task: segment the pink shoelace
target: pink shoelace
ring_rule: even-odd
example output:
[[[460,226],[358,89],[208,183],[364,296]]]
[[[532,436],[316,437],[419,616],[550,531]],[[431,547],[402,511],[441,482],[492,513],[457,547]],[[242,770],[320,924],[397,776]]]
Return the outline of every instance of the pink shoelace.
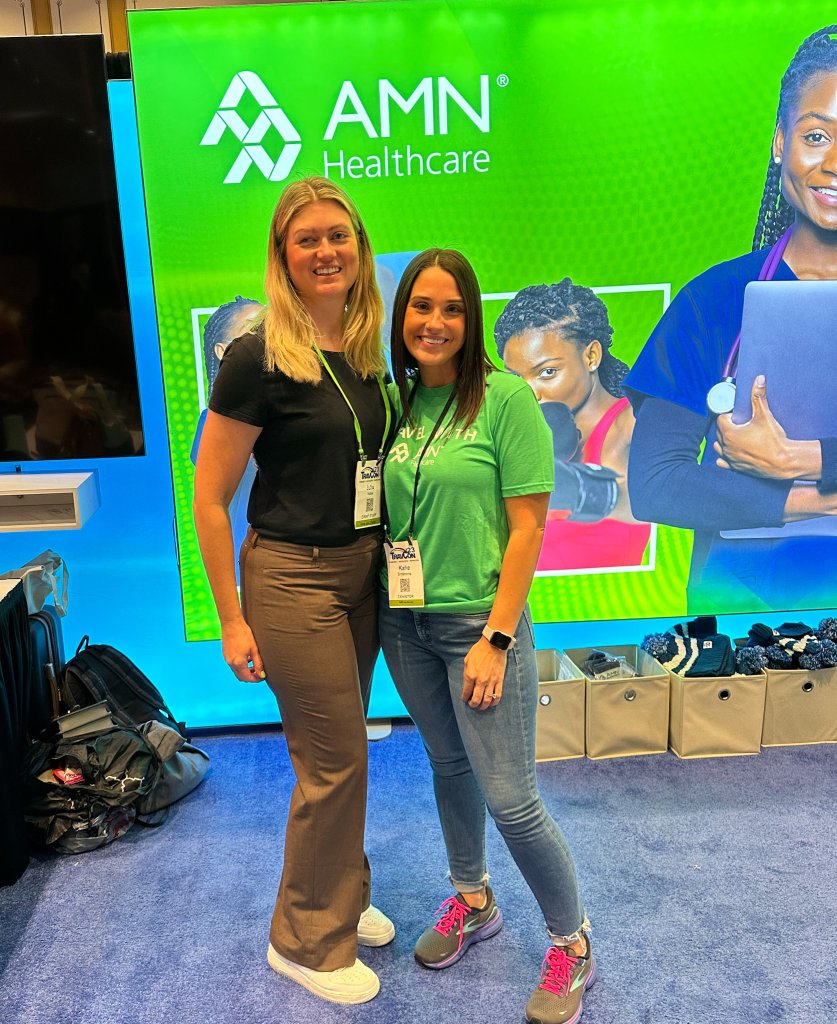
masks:
[[[434,926],[435,930],[446,937],[454,926],[459,927],[459,944],[457,949],[461,947],[463,932],[462,924],[466,916],[471,912],[471,908],[461,902],[454,895],[443,902],[436,912],[436,916],[440,918]]]
[[[542,968],[542,975],[539,987],[560,996],[564,995],[568,992],[572,977],[572,973],[578,961],[578,957],[568,954],[565,949],[555,946],[551,946],[545,956]]]

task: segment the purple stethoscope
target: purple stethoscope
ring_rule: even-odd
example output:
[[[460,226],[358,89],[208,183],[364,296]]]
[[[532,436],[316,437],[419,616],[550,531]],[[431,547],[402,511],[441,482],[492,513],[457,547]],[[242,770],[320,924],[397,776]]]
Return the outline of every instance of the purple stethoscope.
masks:
[[[734,408],[736,389],[735,378],[741,335],[739,330],[723,369],[723,379],[711,387],[707,394],[707,407],[714,416],[730,413]],[[772,247],[758,277],[757,281],[769,281],[773,279],[793,231],[792,225],[783,234]]]

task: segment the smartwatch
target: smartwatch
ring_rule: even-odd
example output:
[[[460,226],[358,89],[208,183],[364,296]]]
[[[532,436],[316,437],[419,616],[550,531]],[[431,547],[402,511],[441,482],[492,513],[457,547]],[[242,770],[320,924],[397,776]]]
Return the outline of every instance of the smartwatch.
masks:
[[[482,636],[493,646],[500,650],[505,651],[516,645],[516,638],[487,626],[482,630]]]

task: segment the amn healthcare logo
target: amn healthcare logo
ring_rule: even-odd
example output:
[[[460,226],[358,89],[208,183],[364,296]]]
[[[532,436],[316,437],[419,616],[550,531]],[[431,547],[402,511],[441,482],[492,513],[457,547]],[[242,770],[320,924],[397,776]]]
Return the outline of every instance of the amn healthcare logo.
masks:
[[[300,136],[258,75],[247,70],[235,74],[201,141],[202,146],[217,145],[228,128],[243,145],[224,181],[225,184],[234,184],[242,181],[251,164],[255,164],[268,180],[278,182],[287,178],[302,148]],[[251,127],[246,124],[236,109],[248,90],[262,109]],[[275,163],[261,144],[272,125],[284,144]]]
[[[403,93],[386,77],[359,90],[353,81],[343,81],[322,134],[323,176],[345,179],[484,174],[490,170],[491,154],[483,145],[491,129],[490,75],[480,74],[467,85],[468,99],[446,76],[423,76],[414,87]],[[216,147],[229,131],[241,145],[223,184],[239,184],[253,164],[271,183],[287,179],[302,149],[302,138],[259,75],[249,70],[235,73],[199,144]],[[237,109],[248,92],[248,110],[254,99],[261,110],[249,126]],[[394,121],[399,121],[397,134],[411,137],[407,144],[392,142]],[[495,85],[504,90],[509,84],[508,75],[496,76]],[[282,145],[275,162],[269,153],[277,147],[272,128]],[[434,136],[446,138],[444,144],[426,141]],[[363,152],[353,151],[352,141],[363,144]],[[409,124],[402,128],[402,118],[411,117]],[[334,142],[337,133],[348,141]]]

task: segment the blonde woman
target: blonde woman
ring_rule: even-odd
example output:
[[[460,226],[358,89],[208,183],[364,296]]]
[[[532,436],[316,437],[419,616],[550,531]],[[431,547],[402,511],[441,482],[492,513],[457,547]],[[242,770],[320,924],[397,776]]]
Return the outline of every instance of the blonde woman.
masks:
[[[248,683],[266,679],[277,700],[296,778],[287,825],[282,877],[271,926],[268,959],[272,968],[323,998],[337,1003],[361,1003],[375,997],[379,978],[357,958],[357,945],[384,945],[394,937],[393,923],[369,903],[369,867],[363,851],[367,765],[366,713],[373,667],[378,651],[375,586],[380,554],[379,464],[391,418],[382,378],[385,366],[379,337],[383,314],[369,241],[355,206],[340,188],[326,179],[308,178],[285,187],[270,226],[266,282],[267,306],[262,322],[228,347],[213,388],[196,466],[194,513],[201,552],[221,623],[223,655],[237,678]],[[259,467],[247,507],[250,529],[240,551],[241,602],[236,587],[228,506],[252,452]]]

